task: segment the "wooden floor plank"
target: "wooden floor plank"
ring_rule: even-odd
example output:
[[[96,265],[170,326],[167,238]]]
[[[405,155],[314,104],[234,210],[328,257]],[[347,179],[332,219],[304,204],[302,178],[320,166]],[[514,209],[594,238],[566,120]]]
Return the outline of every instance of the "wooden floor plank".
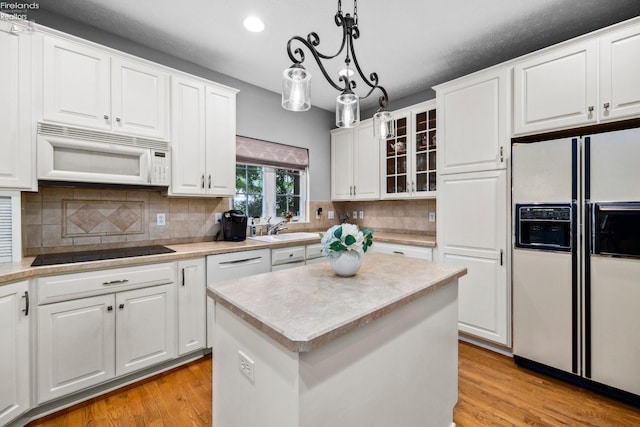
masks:
[[[454,420],[458,427],[502,426],[553,427],[561,426],[626,427],[640,427],[640,409],[540,374],[517,367],[511,358],[461,341],[459,345],[459,400],[454,412]],[[29,427],[122,427],[164,427],[185,426],[204,427],[211,426],[212,404],[211,376],[212,360],[210,356],[108,394],[32,422]]]

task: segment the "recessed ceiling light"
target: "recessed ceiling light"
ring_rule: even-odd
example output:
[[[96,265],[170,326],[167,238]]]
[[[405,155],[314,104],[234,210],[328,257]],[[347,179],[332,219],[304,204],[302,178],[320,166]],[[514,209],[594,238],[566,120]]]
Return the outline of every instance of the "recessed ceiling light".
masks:
[[[249,31],[252,32],[261,32],[264,30],[265,26],[263,22],[260,18],[253,16],[249,16],[251,17],[246,18],[243,23],[245,28]]]

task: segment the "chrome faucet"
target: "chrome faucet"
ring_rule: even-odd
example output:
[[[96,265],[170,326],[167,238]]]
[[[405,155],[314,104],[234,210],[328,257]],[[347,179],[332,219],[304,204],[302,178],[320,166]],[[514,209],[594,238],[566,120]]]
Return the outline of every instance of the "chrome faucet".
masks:
[[[267,225],[267,235],[271,235],[275,234],[276,235],[281,231],[288,229],[289,228],[285,226],[286,222],[287,221],[281,221],[277,223],[272,225],[268,222]]]

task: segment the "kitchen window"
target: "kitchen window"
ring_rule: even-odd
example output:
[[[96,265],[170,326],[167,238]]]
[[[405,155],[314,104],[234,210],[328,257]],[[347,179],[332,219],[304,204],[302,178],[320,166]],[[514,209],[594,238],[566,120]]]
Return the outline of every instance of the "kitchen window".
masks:
[[[271,217],[273,221],[282,220],[290,212],[294,220],[306,220],[307,187],[307,172],[309,161],[308,149],[304,148],[238,136],[236,136],[236,194],[232,201],[233,209],[241,210],[250,217]]]
[[[236,165],[236,192],[233,202],[233,209],[241,210],[250,217],[270,217],[274,220],[279,220],[284,218],[287,212],[291,212],[294,219],[306,219],[305,213],[306,197],[306,171],[241,164]]]

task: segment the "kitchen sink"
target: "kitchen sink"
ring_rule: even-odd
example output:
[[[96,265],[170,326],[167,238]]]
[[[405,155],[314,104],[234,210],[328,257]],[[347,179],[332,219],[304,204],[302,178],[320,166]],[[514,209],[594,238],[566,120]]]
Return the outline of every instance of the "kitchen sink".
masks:
[[[292,232],[288,233],[273,235],[268,235],[249,237],[249,239],[265,242],[271,243],[286,242],[300,240],[311,239],[315,238],[318,239],[320,238],[319,233],[303,232]]]

